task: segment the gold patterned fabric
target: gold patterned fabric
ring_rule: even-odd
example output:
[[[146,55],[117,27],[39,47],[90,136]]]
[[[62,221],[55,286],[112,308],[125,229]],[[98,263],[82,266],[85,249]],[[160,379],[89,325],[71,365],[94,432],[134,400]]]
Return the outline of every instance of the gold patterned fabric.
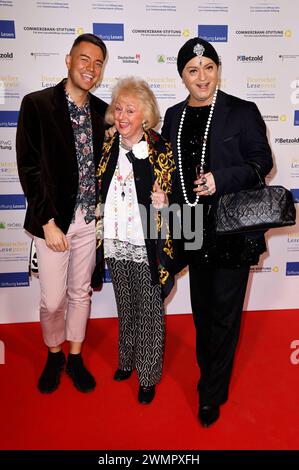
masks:
[[[171,194],[172,183],[175,166],[172,150],[170,144],[163,139],[160,134],[151,129],[144,132],[144,138],[147,143],[148,149],[148,158],[152,169],[153,179],[157,181],[162,190],[168,195]],[[156,240],[151,241],[156,244],[156,258],[154,261],[156,264],[163,297],[164,299],[170,292],[174,283],[174,278],[172,266],[174,257],[173,242],[167,220],[164,220],[163,211],[156,210],[155,219],[158,236]],[[97,205],[96,214],[97,254],[97,268],[94,274],[92,283],[93,287],[97,287],[101,282],[101,274],[104,261],[103,256],[103,205],[100,194],[100,200]],[[107,169],[111,155],[113,145],[118,137],[117,132],[113,137],[106,140],[103,145],[103,152],[96,174],[99,184],[101,194],[101,184],[103,176]]]

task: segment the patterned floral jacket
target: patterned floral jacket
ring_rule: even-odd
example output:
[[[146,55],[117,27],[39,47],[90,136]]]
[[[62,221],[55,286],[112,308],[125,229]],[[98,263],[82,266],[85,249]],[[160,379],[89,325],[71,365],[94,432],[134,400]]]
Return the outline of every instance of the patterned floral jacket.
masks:
[[[172,151],[169,143],[164,140],[160,134],[151,129],[144,132],[144,139],[147,143],[148,151],[148,158],[136,160],[132,163],[133,167],[138,203],[146,207],[149,219],[154,213],[154,220],[149,220],[149,225],[155,222],[157,237],[150,239],[149,233],[145,234],[145,242],[149,263],[153,285],[160,283],[162,291],[162,297],[165,298],[170,292],[174,284],[173,263],[174,254],[173,245],[167,218],[163,216],[163,209],[158,211],[150,210],[151,201],[150,196],[155,179],[163,191],[170,195],[172,186],[173,174],[175,167]],[[97,287],[101,285],[104,265],[103,252],[103,207],[116,166],[119,152],[119,133],[104,142],[102,156],[96,174],[98,179],[100,198],[97,208],[97,264],[92,281],[92,286]]]

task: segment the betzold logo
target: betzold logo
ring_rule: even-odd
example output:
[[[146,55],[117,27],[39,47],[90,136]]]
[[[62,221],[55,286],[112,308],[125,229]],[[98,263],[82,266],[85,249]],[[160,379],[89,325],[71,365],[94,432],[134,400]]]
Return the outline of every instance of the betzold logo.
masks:
[[[124,41],[124,24],[118,23],[93,23],[93,33],[101,38],[101,39],[109,41]]]
[[[18,118],[19,112],[17,111],[0,111],[0,127],[17,127]]]
[[[263,55],[251,56],[242,55],[238,55],[237,57],[237,61],[244,62],[263,62]]]
[[[299,262],[287,262],[286,265],[286,276],[298,276],[299,274]]]
[[[295,138],[284,138],[278,137],[274,139],[275,144],[288,145],[298,145],[299,143],[299,138],[293,137]]]
[[[0,53],[0,60],[13,60],[13,52],[7,52],[5,53]]]
[[[19,272],[13,273],[0,273],[0,288],[13,287],[24,287],[29,286],[29,273],[27,272]]]
[[[15,28],[14,21],[10,20],[0,20],[0,38],[3,39],[14,39],[15,37]]]
[[[290,360],[291,364],[295,365],[299,364],[299,340],[293,340],[290,345],[290,348],[295,350],[291,353],[290,357]]]
[[[6,227],[6,226],[5,222],[0,221],[0,229],[5,229]]]
[[[294,124],[295,126],[299,126],[299,110],[295,110],[294,113]]]
[[[26,206],[25,199],[24,195],[14,195],[10,194],[12,195],[0,195],[0,210],[19,210],[26,209]]]
[[[5,347],[4,342],[0,340],[0,365],[3,364],[1,365],[5,364]]]
[[[295,188],[297,189],[291,189],[291,194],[292,192],[293,198],[295,203],[299,203],[299,189]]]
[[[210,42],[227,42],[228,40],[228,26],[226,25],[198,25],[198,36]]]

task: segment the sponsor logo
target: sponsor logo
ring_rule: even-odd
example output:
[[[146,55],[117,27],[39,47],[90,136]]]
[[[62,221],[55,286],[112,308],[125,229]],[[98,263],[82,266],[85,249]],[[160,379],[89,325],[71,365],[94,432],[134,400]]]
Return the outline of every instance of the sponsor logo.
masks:
[[[274,99],[275,97],[276,82],[276,78],[272,77],[248,77],[246,85],[247,91],[247,97],[253,99]]]
[[[68,27],[54,27],[34,26],[24,26],[23,30],[27,32],[31,32],[34,34],[40,34],[49,35],[47,34],[56,35],[70,35],[81,34],[78,32],[83,31],[82,28]]]
[[[139,64],[139,63],[141,59],[141,54],[139,53],[137,53],[134,55],[118,56],[117,59],[123,63],[126,64],[131,64],[129,63],[135,64]]]
[[[59,53],[51,52],[31,52],[30,55],[36,60],[38,58],[44,57],[59,56]]]
[[[229,8],[227,4],[217,1],[218,2],[212,1],[204,1],[206,2],[201,2],[198,7],[198,12],[204,12],[223,13],[228,13]]]
[[[13,161],[0,161],[0,183],[19,183],[19,179],[18,175],[17,164],[15,160]]]
[[[22,223],[12,222],[8,222],[0,221],[0,229],[2,230],[6,229],[7,230],[21,230],[23,228],[23,224]]]
[[[167,0],[163,0],[165,1],[160,1],[158,2],[156,1],[148,3],[145,5],[145,9],[146,11],[165,12],[176,12],[177,10],[177,8],[175,2]]]
[[[250,272],[253,273],[257,274],[260,273],[266,273],[277,272],[278,268],[276,267],[272,268],[269,266],[253,266],[250,268]]]
[[[283,62],[283,60],[290,59],[295,59],[299,58],[299,54],[281,54],[278,56]]]
[[[240,62],[255,62],[260,63],[258,62],[263,62],[263,55],[251,56],[247,56],[242,54],[237,56],[237,61]]]
[[[275,144],[286,145],[294,145],[292,144],[298,145],[299,143],[299,138],[297,137],[292,138],[288,138],[276,137],[274,140]]]
[[[291,189],[291,194],[292,192],[293,198],[295,203],[299,203],[299,189],[295,188],[296,189]]]
[[[0,60],[13,60],[14,56],[13,52],[7,52],[3,53],[0,53]]]
[[[287,120],[287,115],[283,114],[284,115],[272,114],[270,115],[264,115],[262,116],[264,121],[271,122],[286,122]]]
[[[172,64],[176,65],[177,59],[177,57],[175,56],[167,56],[163,54],[159,54],[157,57],[157,62],[160,64]]]
[[[291,95],[290,100],[293,105],[299,104],[299,79],[295,79],[297,80],[293,80],[290,85],[291,87],[294,91],[291,92]]]
[[[41,80],[41,87],[44,88],[48,88],[54,86],[61,81],[63,77],[61,76],[54,76],[42,75]]]
[[[0,111],[0,127],[17,127],[18,118],[19,112],[17,111]]]
[[[102,39],[108,41],[124,41],[124,24],[120,23],[93,23],[93,33],[98,36]]]
[[[228,25],[198,25],[198,36],[210,42],[227,42],[228,40]]]
[[[294,124],[295,126],[299,126],[299,110],[295,110],[294,113]]]
[[[26,209],[25,197],[22,195],[16,194],[18,195],[9,194],[11,195],[0,195],[0,210],[21,210]]]
[[[50,0],[46,0],[42,1],[43,0],[39,0],[35,3],[37,3],[37,8],[42,8],[61,9],[68,9],[69,7],[69,2],[65,1]]]
[[[280,13],[280,6],[276,5],[272,2],[269,5],[267,2],[263,1],[249,7],[250,11],[250,13]]]
[[[0,20],[0,38],[3,39],[14,39],[15,37],[15,26],[14,21],[10,20]]]
[[[190,33],[188,29],[180,30],[182,29],[133,29],[131,34],[137,34],[141,36],[142,37],[182,37],[180,36],[188,37]]]
[[[119,1],[111,0],[102,0],[100,1],[93,1],[92,4],[92,9],[95,10],[114,11],[123,11],[124,9],[123,3]]]
[[[298,276],[299,274],[299,262],[287,262],[286,265],[286,276]]]
[[[12,287],[24,287],[29,286],[29,273],[27,272],[18,272],[16,273],[0,273],[0,286],[1,288]]]
[[[235,33],[237,36],[250,37],[258,37],[271,38],[278,37],[282,38],[283,37],[288,38],[292,36],[292,31],[290,30],[236,30]]]
[[[7,150],[11,151],[12,149],[12,141],[10,140],[0,140],[0,150]]]
[[[287,251],[290,252],[298,252],[299,250],[299,233],[290,233],[288,234],[287,243]]]
[[[293,178],[298,178],[299,176],[299,159],[293,158],[290,162],[290,176]]]

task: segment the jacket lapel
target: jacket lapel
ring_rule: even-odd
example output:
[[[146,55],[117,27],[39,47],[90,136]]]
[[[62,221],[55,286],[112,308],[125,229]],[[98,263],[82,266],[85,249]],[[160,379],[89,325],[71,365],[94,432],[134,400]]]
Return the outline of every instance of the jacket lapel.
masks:
[[[57,129],[57,132],[61,134],[62,141],[65,145],[65,149],[64,154],[70,159],[76,159],[76,153],[74,140],[73,131],[70,119],[69,112],[64,90],[64,85],[62,80],[54,89],[53,108],[53,116],[54,116]]]
[[[212,119],[211,125],[210,144],[210,165],[211,169],[219,167],[219,162],[221,165],[221,161],[219,161],[219,155],[217,155],[217,149],[220,144],[221,147],[221,140],[223,140],[223,129],[225,129],[225,123],[229,114],[230,108],[227,98],[225,94],[219,90],[217,96],[214,112]]]

